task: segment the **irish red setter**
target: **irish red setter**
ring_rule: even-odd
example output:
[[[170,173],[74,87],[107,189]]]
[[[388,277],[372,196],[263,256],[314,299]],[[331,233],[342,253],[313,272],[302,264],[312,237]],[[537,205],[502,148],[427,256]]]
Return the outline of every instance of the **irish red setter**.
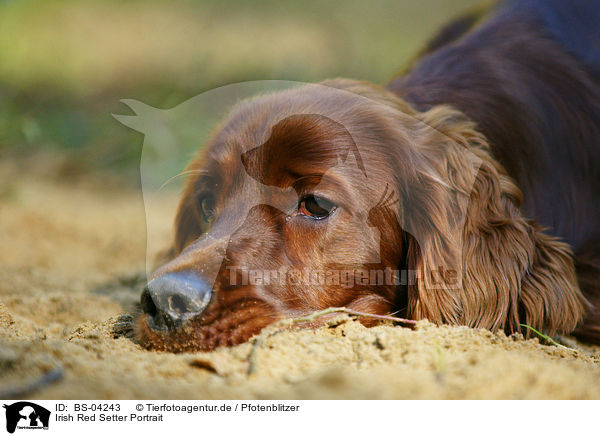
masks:
[[[258,97],[238,104],[189,168],[190,177],[177,214],[172,258],[157,270],[143,293],[137,336],[147,348],[174,351],[208,350],[244,342],[274,321],[340,306],[374,314],[396,314],[401,317],[528,334],[524,324],[549,334],[573,334],[584,340],[600,342],[600,48],[600,12],[593,2],[552,0],[505,1],[484,16],[468,16],[449,25],[430,44],[413,67],[383,88],[363,82],[338,79]],[[366,326],[374,321],[361,317]]]

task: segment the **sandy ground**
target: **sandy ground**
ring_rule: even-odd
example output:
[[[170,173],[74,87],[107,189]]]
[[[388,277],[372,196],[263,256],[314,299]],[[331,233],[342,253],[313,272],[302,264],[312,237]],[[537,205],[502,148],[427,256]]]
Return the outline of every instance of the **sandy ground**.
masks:
[[[138,398],[206,399],[229,398],[359,399],[416,398],[441,399],[532,399],[553,398],[576,399],[600,398],[600,347],[589,347],[564,337],[561,341],[572,349],[542,344],[536,339],[530,340],[461,327],[438,327],[422,321],[415,330],[387,325],[368,329],[344,316],[318,330],[283,331],[271,328],[263,332],[259,344],[250,343],[209,353],[175,355],[145,351],[129,337],[125,312],[133,313],[144,279],[146,236],[142,193],[100,176],[56,176],[56,165],[40,160],[37,168],[0,162],[0,396],[23,396],[33,398],[129,399]],[[168,237],[168,222],[161,231]]]

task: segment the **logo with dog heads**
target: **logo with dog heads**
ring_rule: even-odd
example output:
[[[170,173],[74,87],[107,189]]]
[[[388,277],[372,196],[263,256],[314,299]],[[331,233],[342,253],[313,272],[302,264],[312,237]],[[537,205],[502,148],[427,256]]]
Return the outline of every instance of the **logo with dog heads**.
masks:
[[[8,405],[4,404],[6,419],[6,430],[10,433],[14,433],[16,429],[48,429],[51,412],[45,408],[32,402],[21,401]]]

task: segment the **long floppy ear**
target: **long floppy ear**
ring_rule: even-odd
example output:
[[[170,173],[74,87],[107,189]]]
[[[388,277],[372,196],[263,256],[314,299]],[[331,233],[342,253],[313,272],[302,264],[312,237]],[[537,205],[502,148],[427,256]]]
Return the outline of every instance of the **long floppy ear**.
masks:
[[[432,129],[421,129],[416,147],[421,159],[418,179],[407,194],[412,213],[407,217],[409,228],[415,236],[407,251],[407,267],[417,272],[417,280],[408,290],[407,316],[415,319],[426,318],[436,323],[452,323],[487,329],[529,333],[524,324],[549,334],[571,332],[582,318],[588,305],[579,288],[571,252],[568,245],[544,233],[540,227],[524,218],[519,210],[522,194],[501,165],[492,158],[486,140],[462,114],[447,107],[440,106],[415,116]]]

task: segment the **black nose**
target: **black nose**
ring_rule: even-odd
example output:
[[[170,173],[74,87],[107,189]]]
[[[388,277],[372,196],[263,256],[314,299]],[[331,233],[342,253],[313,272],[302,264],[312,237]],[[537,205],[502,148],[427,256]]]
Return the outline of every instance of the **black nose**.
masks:
[[[149,282],[142,293],[141,298],[142,310],[147,314],[148,324],[153,330],[172,330],[180,328],[185,322],[199,314],[206,308],[211,298],[211,288],[207,283],[192,272],[179,272],[175,273],[168,273]]]

